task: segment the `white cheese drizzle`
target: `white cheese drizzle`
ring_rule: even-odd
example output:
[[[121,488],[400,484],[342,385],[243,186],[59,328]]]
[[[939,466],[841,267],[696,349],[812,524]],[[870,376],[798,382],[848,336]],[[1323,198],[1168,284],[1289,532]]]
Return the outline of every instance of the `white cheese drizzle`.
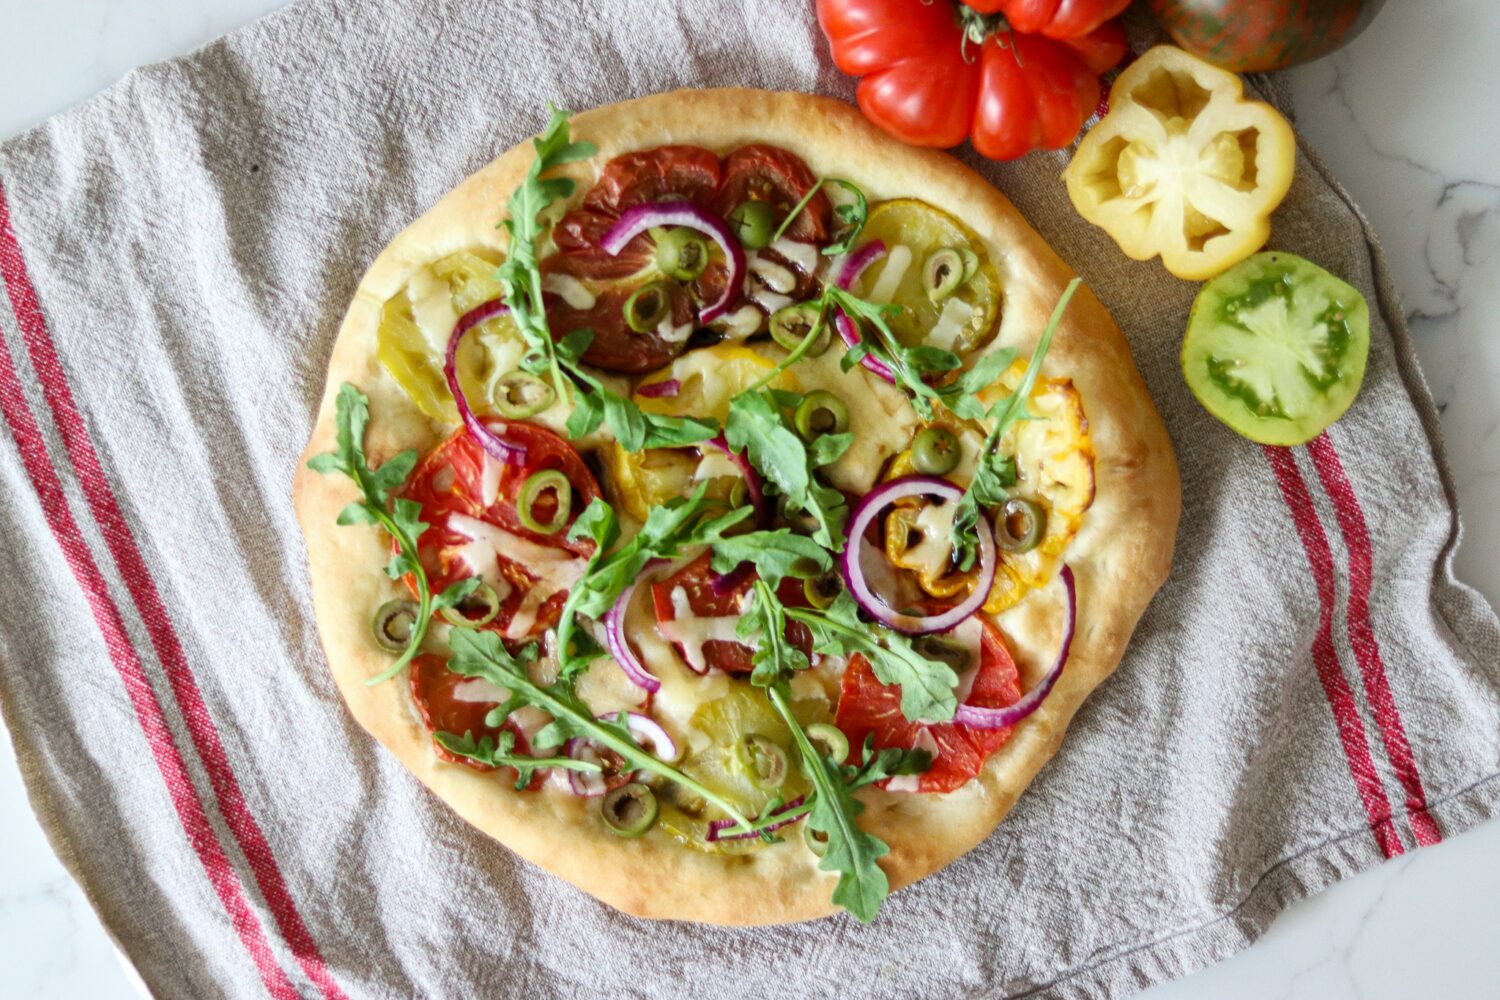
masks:
[[[869,301],[879,304],[887,304],[891,302],[913,259],[912,251],[905,245],[898,244],[890,250],[886,263],[868,297]]]
[[[898,792],[915,793],[919,791],[921,774],[899,775],[890,779],[886,787],[887,791]],[[939,753],[936,741],[928,728],[924,726],[919,729],[914,748],[927,751],[935,759]]]
[[[543,278],[543,290],[559,295],[569,307],[578,310],[589,310],[596,304],[596,296],[579,280],[569,275],[549,274]]]
[[[511,586],[499,574],[498,559],[503,558],[518,565],[537,581],[526,591],[521,605],[514,613],[504,632],[505,638],[520,639],[527,635],[536,622],[536,615],[542,604],[554,594],[569,589],[582,576],[587,562],[561,549],[540,545],[483,521],[461,514],[449,516],[448,528],[472,541],[458,549],[458,555],[470,569],[494,587],[502,600],[511,593]]]
[[[700,673],[708,669],[704,651],[705,644],[710,641],[739,642],[736,630],[739,620],[739,616],[705,617],[695,616],[682,586],[672,589],[671,598],[674,614],[674,620],[659,622],[657,628],[662,637],[681,646],[682,653],[688,665]]]
[[[947,350],[953,350],[959,337],[976,311],[974,307],[955,296],[947,300],[937,322],[928,333],[927,341],[934,346]]]

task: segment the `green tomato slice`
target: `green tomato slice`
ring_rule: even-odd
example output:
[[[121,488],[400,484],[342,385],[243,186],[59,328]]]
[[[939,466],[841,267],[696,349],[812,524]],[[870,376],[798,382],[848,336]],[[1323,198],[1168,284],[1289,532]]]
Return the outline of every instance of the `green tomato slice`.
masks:
[[[1364,376],[1370,341],[1368,302],[1357,290],[1314,263],[1285,252],[1265,252],[1252,256],[1206,284],[1194,302],[1180,359],[1187,385],[1206,409],[1233,430],[1258,443],[1289,446],[1311,441],[1345,412],[1355,398]]]

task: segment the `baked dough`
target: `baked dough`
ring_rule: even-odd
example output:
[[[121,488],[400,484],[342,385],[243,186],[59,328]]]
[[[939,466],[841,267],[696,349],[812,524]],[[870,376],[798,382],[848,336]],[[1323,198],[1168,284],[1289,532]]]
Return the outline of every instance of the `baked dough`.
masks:
[[[425,418],[378,362],[375,347],[382,306],[421,266],[461,249],[505,249],[496,221],[535,155],[528,140],[471,176],[392,241],[363,277],[336,340],[317,423],[293,483],[296,509],[307,539],[315,614],[332,673],[354,717],[430,789],[469,822],[528,860],[621,910],[638,916],[745,925],[800,921],[832,913],[833,874],[821,871],[799,835],[746,854],[716,855],[689,849],[664,834],[621,840],[596,820],[589,800],[548,792],[519,795],[504,779],[438,760],[402,681],[364,686],[391,661],[368,637],[371,609],[405,592],[380,571],[389,556],[389,540],[375,528],[337,526],[337,512],[357,495],[347,478],[312,473],[305,460],[334,446],[334,399],[341,383],[352,382],[369,396],[371,419],[365,445],[373,466],[406,447],[426,452],[450,431]],[[1180,506],[1179,479],[1170,441],[1116,324],[1089,290],[1082,288],[1065,315],[1043,367],[1046,377],[1069,377],[1081,393],[1095,450],[1095,498],[1065,556],[1078,580],[1078,629],[1067,668],[1041,708],[1022,723],[975,780],[950,795],[916,795],[865,789],[860,823],[892,848],[881,862],[894,890],[934,872],[973,848],[993,830],[1057,748],[1082,700],[1116,668],[1140,614],[1168,573]],[[723,89],[675,91],[581,113],[572,119],[573,137],[599,146],[594,158],[564,169],[579,181],[579,199],[609,158],[674,142],[695,144],[722,152],[750,142],[771,142],[801,156],[816,174],[850,178],[874,200],[919,198],[964,220],[979,236],[1000,273],[1007,302],[995,346],[1013,345],[1027,356],[1072,273],[1003,195],[950,155],[899,144],[842,102],[800,94]],[[1054,581],[998,617],[1020,668],[1023,690],[1035,683],[1055,655],[1062,624],[1062,587]]]

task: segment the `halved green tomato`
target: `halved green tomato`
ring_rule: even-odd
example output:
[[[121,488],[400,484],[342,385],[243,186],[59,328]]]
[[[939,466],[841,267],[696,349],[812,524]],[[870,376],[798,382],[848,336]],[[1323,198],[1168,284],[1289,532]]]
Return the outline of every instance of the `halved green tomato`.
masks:
[[[459,418],[443,373],[444,354],[453,326],[464,312],[501,296],[500,284],[493,279],[498,260],[474,252],[462,251],[443,258],[415,272],[407,287],[385,302],[377,335],[377,358],[426,416],[451,423]],[[494,377],[513,367],[521,352],[519,333],[508,315],[500,315],[481,324],[461,345],[457,365],[461,386],[475,411],[482,414],[493,412],[485,392]]]
[[[1205,285],[1194,303],[1180,359],[1188,386],[1207,410],[1235,431],[1258,443],[1289,446],[1308,442],[1340,417],[1353,402],[1364,376],[1370,341],[1368,304],[1360,292],[1317,265],[1285,252],[1264,252],[1251,257]]]
[[[742,680],[732,680],[730,693],[701,705],[693,714],[690,725],[697,732],[679,768],[705,786],[738,806],[748,817],[755,818],[778,796],[784,802],[807,793],[810,787],[800,769],[793,735],[769,702],[765,692]],[[724,818],[719,810],[670,785],[659,792],[661,803],[658,823],[688,846],[714,853],[739,853],[755,849],[764,843],[758,839],[706,841],[710,821]],[[792,709],[804,726],[825,719],[815,718],[807,703],[795,702]],[[774,761],[779,753],[783,771],[777,776]]]
[[[900,307],[900,313],[890,319],[890,326],[903,343],[912,346],[927,344],[960,353],[982,345],[995,332],[1003,295],[999,277],[978,236],[954,217],[926,203],[908,198],[877,203],[871,210],[860,242],[880,239],[888,250],[884,257],[867,268],[854,289],[861,296]]]

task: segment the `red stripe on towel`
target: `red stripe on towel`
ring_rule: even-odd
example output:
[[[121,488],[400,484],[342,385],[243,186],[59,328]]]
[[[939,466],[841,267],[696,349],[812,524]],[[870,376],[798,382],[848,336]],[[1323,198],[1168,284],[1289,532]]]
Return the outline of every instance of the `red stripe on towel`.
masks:
[[[1392,821],[1390,805],[1374,765],[1364,728],[1351,689],[1340,668],[1332,637],[1335,595],[1333,558],[1326,535],[1316,513],[1309,490],[1288,448],[1263,447],[1308,559],[1318,595],[1319,623],[1311,648],[1316,671],[1328,700],[1352,777],[1378,843],[1387,859],[1405,852]]]
[[[1422,847],[1442,841],[1440,829],[1427,808],[1425,792],[1399,710],[1392,691],[1370,618],[1369,600],[1372,583],[1372,547],[1363,510],[1330,437],[1324,432],[1307,446],[1323,487],[1332,501],[1349,556],[1348,631],[1368,700],[1392,767],[1404,791],[1408,817],[1416,842]]]
[[[75,403],[11,224],[4,188],[0,186],[0,269],[21,334],[88,506],[143,621],[193,743],[209,777],[221,813],[248,862],[259,889],[298,964],[328,1000],[342,1000],[344,994],[329,974],[325,963],[288,890],[263,833],[247,805],[167,610],[99,461],[84,420]],[[48,473],[56,478],[49,461]]]

